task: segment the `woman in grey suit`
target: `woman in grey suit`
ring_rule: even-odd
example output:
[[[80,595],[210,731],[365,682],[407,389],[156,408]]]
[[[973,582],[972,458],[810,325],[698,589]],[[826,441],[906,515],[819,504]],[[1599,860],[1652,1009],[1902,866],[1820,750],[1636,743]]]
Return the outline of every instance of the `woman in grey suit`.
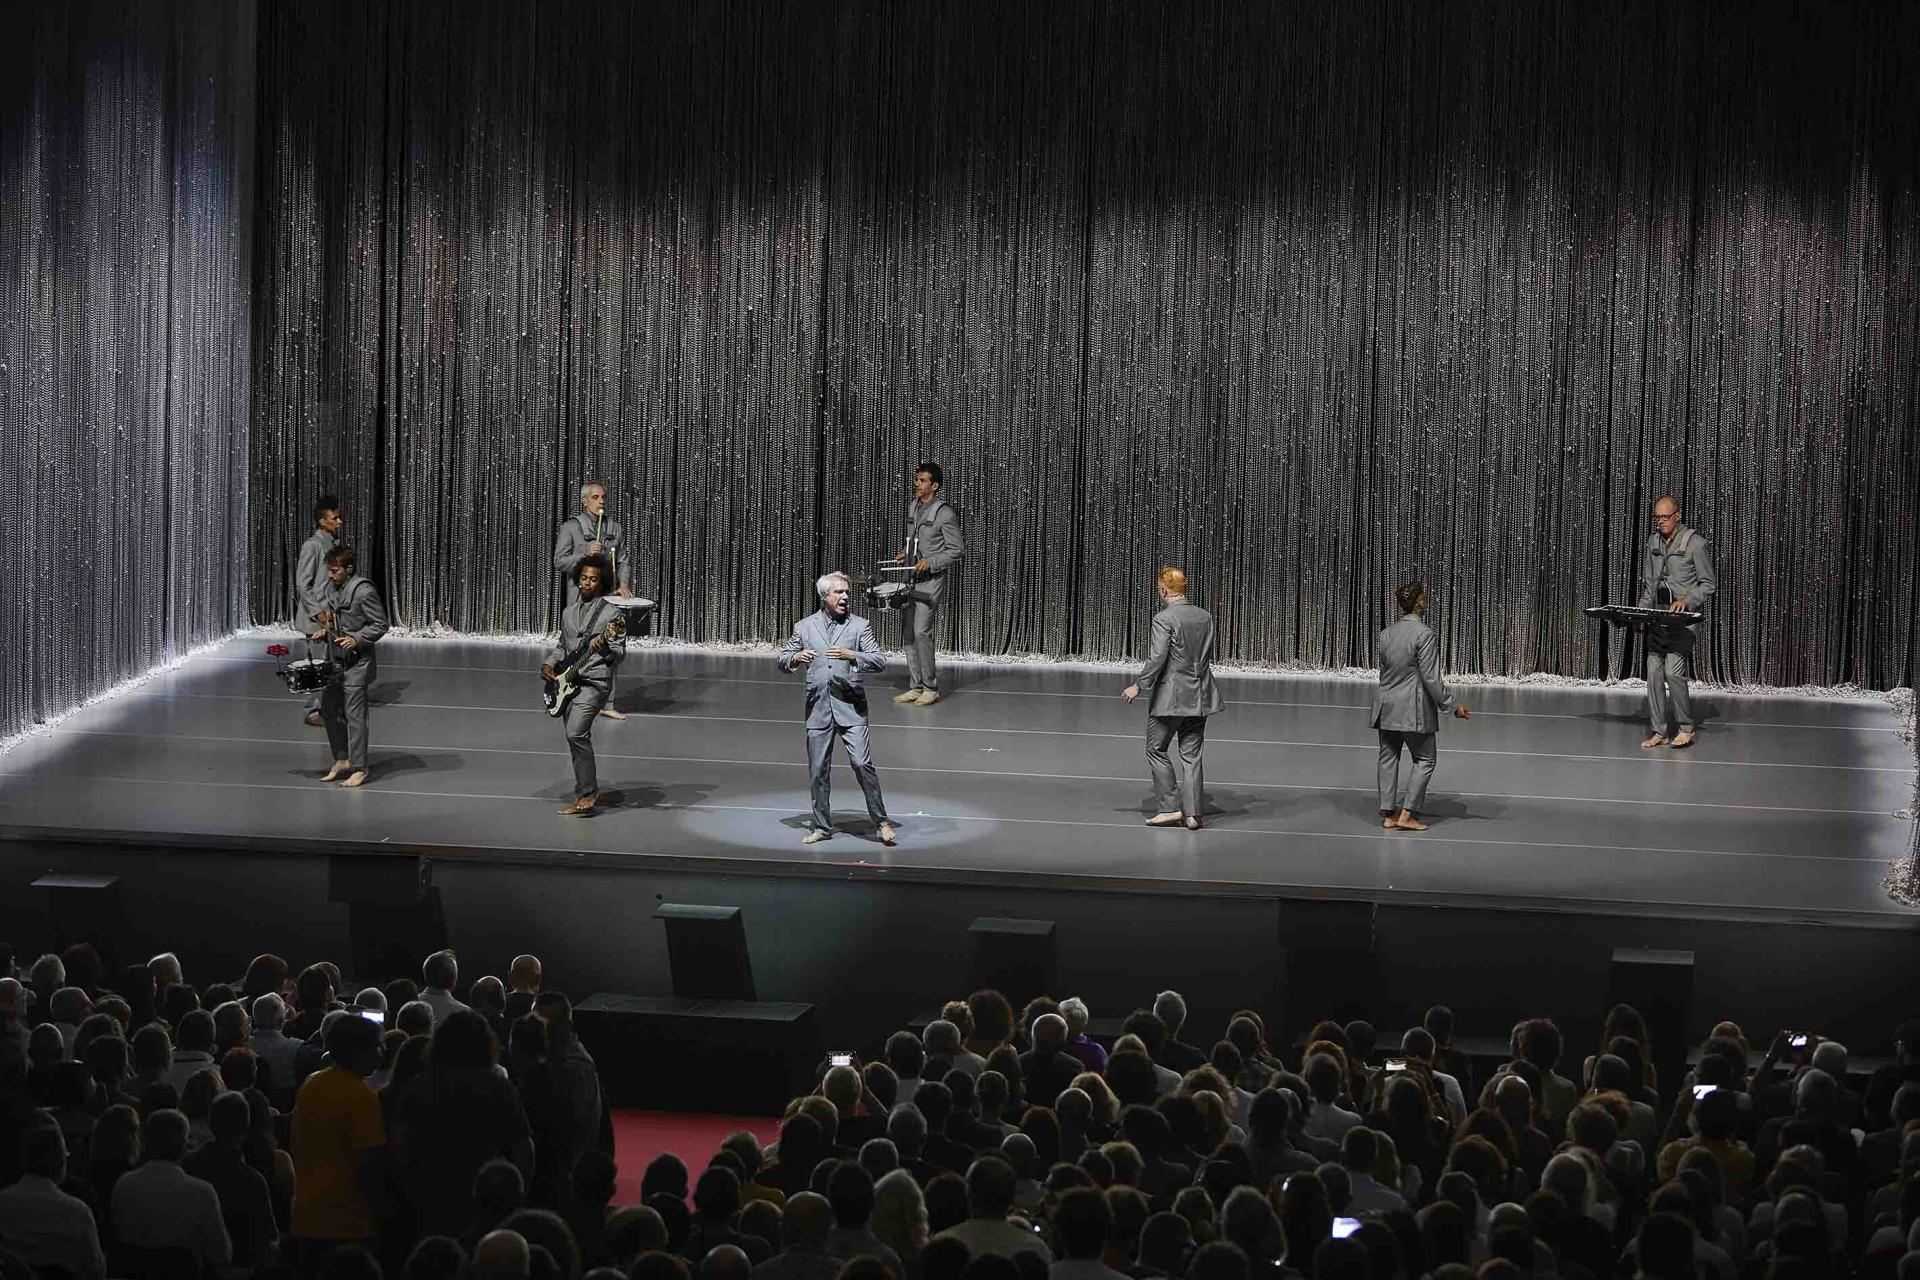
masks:
[[[1448,710],[1461,721],[1471,718],[1466,705],[1457,703],[1441,675],[1437,640],[1426,624],[1427,590],[1421,582],[1409,582],[1396,589],[1396,601],[1404,616],[1380,633],[1377,643],[1379,682],[1373,703],[1371,722],[1379,734],[1378,790],[1383,829],[1423,832],[1429,825],[1417,819],[1436,766],[1439,711]],[[1412,756],[1412,766],[1403,786],[1400,777],[1400,758],[1403,748]]]

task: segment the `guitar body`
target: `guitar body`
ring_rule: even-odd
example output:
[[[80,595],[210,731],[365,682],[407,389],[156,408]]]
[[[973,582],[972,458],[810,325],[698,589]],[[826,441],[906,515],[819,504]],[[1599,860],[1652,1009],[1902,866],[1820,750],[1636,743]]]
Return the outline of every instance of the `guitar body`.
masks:
[[[556,718],[563,717],[585,684],[579,678],[579,673],[590,655],[593,641],[599,639],[610,645],[624,636],[626,629],[625,615],[621,614],[614,617],[596,636],[588,638],[564,657],[554,679],[543,679],[543,697],[547,715]]]

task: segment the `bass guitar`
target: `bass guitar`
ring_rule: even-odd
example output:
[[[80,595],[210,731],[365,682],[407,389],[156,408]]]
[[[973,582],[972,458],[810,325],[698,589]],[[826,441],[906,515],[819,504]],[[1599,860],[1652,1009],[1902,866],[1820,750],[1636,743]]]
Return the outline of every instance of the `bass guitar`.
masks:
[[[596,639],[609,646],[625,635],[627,624],[624,613],[618,613],[596,634],[585,638],[572,650],[564,656],[554,679],[543,679],[543,695],[547,714],[551,717],[563,717],[583,686],[578,674],[592,653],[592,647]]]

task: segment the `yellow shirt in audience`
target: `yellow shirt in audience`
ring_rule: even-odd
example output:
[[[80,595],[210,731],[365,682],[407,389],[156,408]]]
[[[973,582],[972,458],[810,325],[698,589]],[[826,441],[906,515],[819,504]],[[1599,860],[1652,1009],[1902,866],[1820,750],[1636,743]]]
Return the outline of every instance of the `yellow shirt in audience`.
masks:
[[[359,1240],[374,1237],[376,1227],[373,1209],[359,1187],[357,1165],[363,1152],[385,1146],[386,1136],[378,1098],[362,1077],[335,1067],[326,1067],[312,1074],[299,1089],[292,1117],[292,1155],[297,1168],[290,1234],[299,1237],[327,1240]]]

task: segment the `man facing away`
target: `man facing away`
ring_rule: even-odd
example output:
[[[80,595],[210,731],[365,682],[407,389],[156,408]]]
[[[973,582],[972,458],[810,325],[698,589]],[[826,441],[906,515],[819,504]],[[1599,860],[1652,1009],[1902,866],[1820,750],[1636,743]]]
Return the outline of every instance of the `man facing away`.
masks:
[[[1682,522],[1680,507],[1674,499],[1663,496],[1655,501],[1652,512],[1653,527],[1644,550],[1639,608],[1665,607],[1670,613],[1702,611],[1717,591],[1717,582],[1706,538]],[[1645,749],[1668,745],[1679,750],[1693,745],[1695,736],[1688,679],[1696,632],[1689,626],[1646,625],[1646,669],[1649,733],[1642,745]]]
[[[326,557],[334,548],[343,527],[343,519],[338,498],[330,493],[318,498],[313,509],[313,529],[300,548],[295,575],[296,606],[295,626],[304,632],[325,607],[328,582]],[[324,727],[325,719],[320,707],[324,691],[316,690],[307,695],[305,723],[315,727]]]
[[[820,609],[799,621],[776,659],[782,672],[806,669],[806,727],[812,802],[811,826],[802,843],[811,844],[830,838],[833,830],[830,803],[832,748],[836,738],[844,740],[851,767],[862,788],[870,816],[884,845],[894,845],[896,833],[887,812],[869,749],[867,701],[862,676],[885,668],[886,657],[874,639],[868,622],[850,613],[850,582],[845,574],[830,571],[815,582]]]
[[[908,541],[898,560],[912,566],[914,601],[902,612],[903,640],[909,671],[909,688],[892,699],[896,703],[928,706],[940,700],[935,659],[934,618],[945,590],[947,573],[960,559],[964,550],[958,522],[951,505],[942,498],[943,472],[938,462],[921,462],[915,472],[913,496],[907,511]]]
[[[1153,622],[1149,654],[1135,682],[1121,694],[1129,704],[1146,692],[1149,702],[1146,751],[1155,790],[1156,813],[1146,819],[1147,826],[1171,826],[1183,822],[1189,831],[1202,828],[1203,780],[1201,757],[1207,718],[1224,706],[1211,670],[1215,628],[1210,614],[1186,600],[1187,575],[1176,567],[1161,569],[1156,588],[1162,607]],[[1181,766],[1178,782],[1167,747],[1177,739]]]
[[[1437,640],[1424,621],[1428,600],[1426,588],[1419,582],[1407,582],[1395,591],[1402,618],[1381,632],[1377,641],[1379,679],[1370,719],[1379,736],[1378,790],[1383,829],[1417,831],[1428,829],[1417,817],[1436,767],[1439,711],[1448,710],[1461,721],[1471,718],[1466,706],[1457,702],[1441,675]],[[1399,758],[1404,749],[1412,758],[1411,770],[1402,783]]]
[[[557,668],[568,654],[585,643],[588,651],[580,658],[575,674],[581,686],[565,712],[564,727],[575,779],[576,800],[558,812],[574,817],[593,813],[598,801],[597,764],[591,739],[595,718],[611,697],[617,668],[625,653],[624,640],[609,641],[602,632],[620,612],[603,597],[611,575],[608,563],[596,554],[580,560],[574,571],[576,595],[563,611],[558,646],[549,652],[538,673],[545,680],[558,680]]]
[[[320,779],[350,788],[362,786],[368,779],[369,693],[377,672],[376,645],[389,629],[388,614],[373,584],[357,574],[357,555],[351,546],[339,545],[327,554],[328,591],[320,615],[320,629],[309,637],[320,641],[332,635],[334,661],[355,663],[343,673],[336,674],[322,693],[322,709],[334,763]]]

